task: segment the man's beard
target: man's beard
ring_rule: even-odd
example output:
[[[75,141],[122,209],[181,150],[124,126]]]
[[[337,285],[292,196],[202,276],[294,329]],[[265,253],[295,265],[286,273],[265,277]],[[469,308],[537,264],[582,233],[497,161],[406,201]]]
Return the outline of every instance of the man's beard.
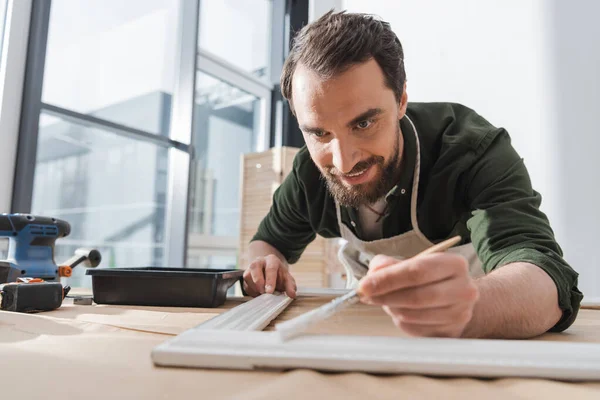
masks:
[[[333,166],[325,167],[322,171],[322,177],[324,177],[330,192],[338,203],[343,206],[357,208],[361,205],[374,203],[388,193],[396,183],[395,179],[398,174],[399,163],[400,159],[400,130],[398,125],[396,140],[392,156],[388,163],[384,165],[384,157],[380,156],[374,156],[366,160],[358,162],[350,172],[345,175],[355,174],[366,170],[372,166],[380,171],[379,178],[372,181],[357,185],[347,186],[340,180],[338,171]]]

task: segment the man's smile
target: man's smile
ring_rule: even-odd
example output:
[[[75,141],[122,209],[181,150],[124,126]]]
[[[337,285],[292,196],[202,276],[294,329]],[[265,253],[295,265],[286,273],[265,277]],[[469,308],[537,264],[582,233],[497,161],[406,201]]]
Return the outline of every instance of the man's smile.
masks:
[[[347,185],[352,186],[361,184],[369,182],[373,177],[376,172],[376,168],[373,167],[377,164],[372,164],[361,171],[354,173],[341,175],[337,175],[338,178]]]

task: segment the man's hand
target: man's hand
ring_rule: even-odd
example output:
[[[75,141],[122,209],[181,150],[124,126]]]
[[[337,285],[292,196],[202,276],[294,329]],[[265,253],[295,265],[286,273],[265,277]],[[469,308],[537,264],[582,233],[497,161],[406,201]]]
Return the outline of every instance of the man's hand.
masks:
[[[370,263],[368,274],[361,280],[358,290],[362,301],[368,304],[379,305],[392,317],[395,325],[410,335],[425,336],[460,337],[472,317],[474,307],[479,297],[479,291],[469,273],[466,259],[458,255],[446,253],[441,253],[416,257],[403,261],[381,255],[374,257]]]
[[[281,292],[285,291],[290,298],[295,298],[297,289],[295,280],[284,265],[280,258],[274,255],[269,255],[256,258],[245,271],[243,276],[244,280],[244,289],[248,295],[255,297],[265,293],[272,293],[276,290]]]

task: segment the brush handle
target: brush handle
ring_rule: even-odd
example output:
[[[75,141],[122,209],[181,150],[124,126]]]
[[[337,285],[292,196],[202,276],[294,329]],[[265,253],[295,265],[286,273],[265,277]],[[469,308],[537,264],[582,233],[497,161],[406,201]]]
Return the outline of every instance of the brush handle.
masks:
[[[415,257],[432,254],[445,251],[457,244],[461,241],[461,236],[455,236],[451,238],[436,244],[424,250],[416,255]]]
[[[445,251],[457,244],[461,241],[461,236],[455,236],[434,245],[422,251],[412,258],[416,257],[432,254]],[[357,290],[356,295],[360,294]]]
[[[359,301],[359,291],[355,289],[316,309],[288,321],[276,325],[275,327],[279,332],[282,340],[286,340],[296,336],[307,330],[311,326],[323,320],[327,319],[341,310]],[[455,236],[428,248],[421,252],[416,257],[445,251],[461,241],[461,236]]]

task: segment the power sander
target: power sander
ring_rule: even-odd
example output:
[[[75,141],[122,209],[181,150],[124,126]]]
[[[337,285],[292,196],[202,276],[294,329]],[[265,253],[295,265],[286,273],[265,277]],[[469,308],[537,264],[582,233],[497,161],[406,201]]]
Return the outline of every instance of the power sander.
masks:
[[[9,311],[32,312],[53,310],[61,306],[63,300],[70,288],[60,283],[60,277],[71,277],[72,268],[82,263],[90,267],[96,267],[101,261],[101,254],[96,249],[78,249],[74,256],[61,265],[57,265],[54,259],[54,246],[57,239],[69,236],[71,228],[68,222],[60,219],[26,214],[0,214],[0,236],[9,238],[8,259],[0,262],[0,309]]]

